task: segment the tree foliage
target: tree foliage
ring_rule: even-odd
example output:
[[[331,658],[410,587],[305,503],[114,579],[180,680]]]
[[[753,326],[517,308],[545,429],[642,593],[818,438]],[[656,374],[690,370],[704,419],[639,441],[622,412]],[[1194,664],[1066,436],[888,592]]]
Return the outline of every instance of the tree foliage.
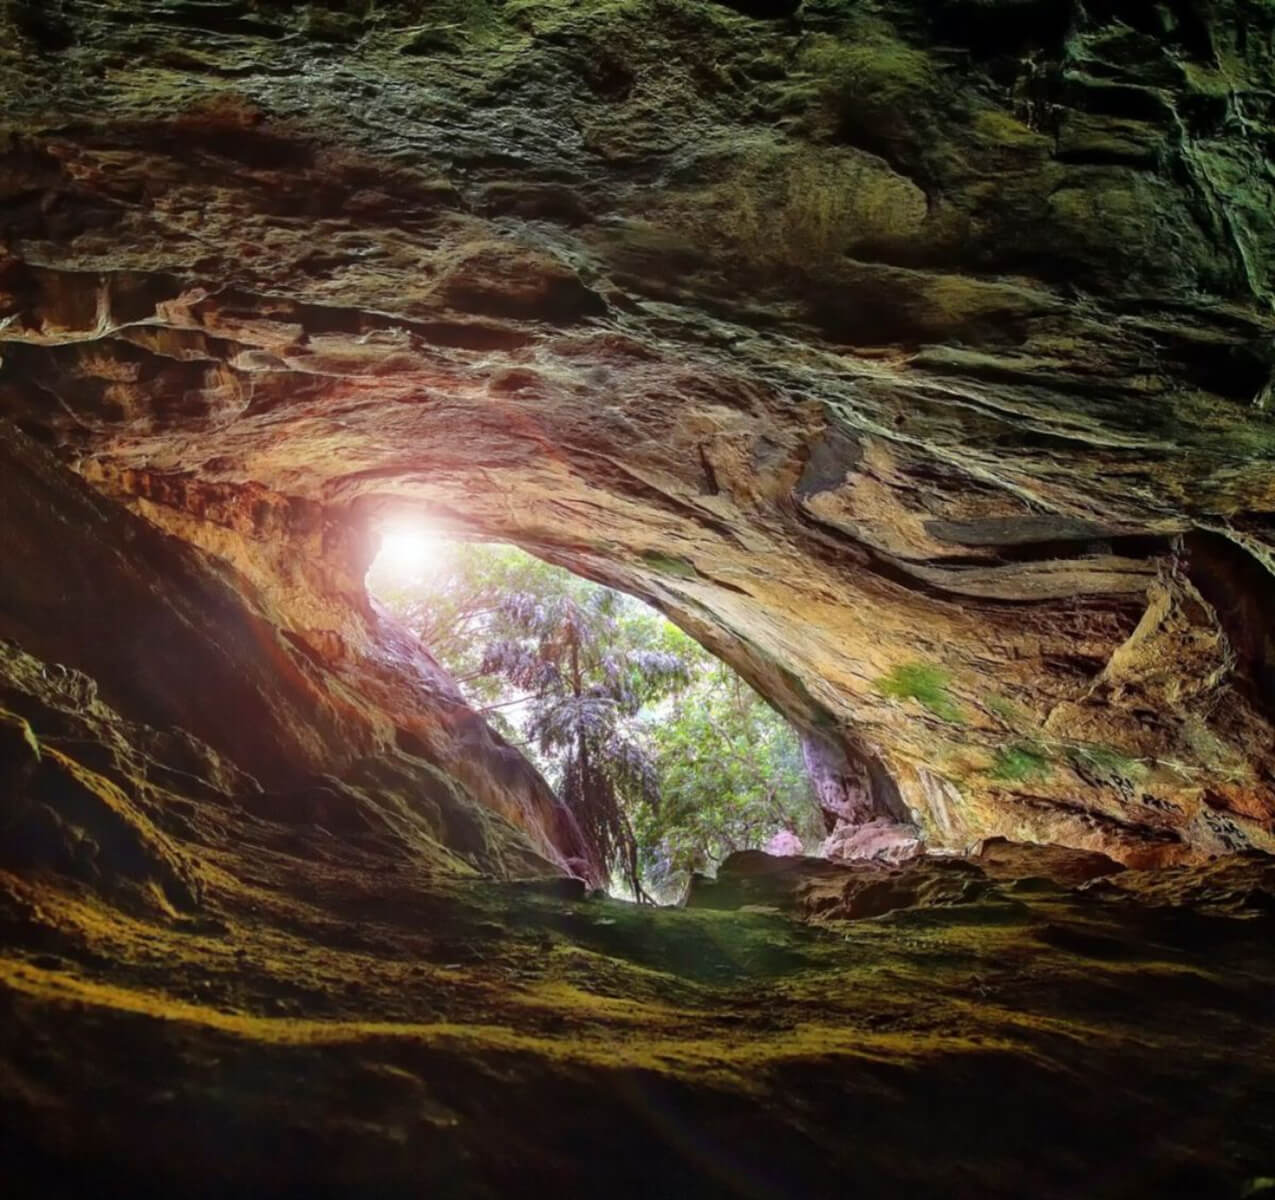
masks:
[[[660,785],[659,805],[643,804],[634,817],[639,839],[644,849],[644,875],[655,886],[674,888],[693,871],[704,871],[733,851],[760,847],[784,829],[808,844],[823,836],[822,820],[810,786],[797,737],[789,725],[772,710],[727,666],[710,658],[699,671],[696,682],[651,717],[656,774]]]
[[[694,870],[706,869],[732,850],[759,847],[780,830],[816,837],[818,810],[804,773],[799,744],[793,730],[733,673],[682,632],[644,604],[532,558],[513,547],[455,543],[430,570],[406,578],[374,567],[368,584],[458,679],[470,701],[536,762],[574,814],[594,852],[620,875],[637,900],[656,890],[667,896]]]

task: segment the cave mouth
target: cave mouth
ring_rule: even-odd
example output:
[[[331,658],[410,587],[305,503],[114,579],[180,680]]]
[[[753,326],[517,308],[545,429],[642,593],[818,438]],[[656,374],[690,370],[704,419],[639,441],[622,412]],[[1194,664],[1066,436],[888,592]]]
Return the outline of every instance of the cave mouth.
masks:
[[[467,703],[535,766],[581,827],[593,853],[610,868],[608,891],[621,898],[671,904],[683,898],[693,873],[712,875],[727,856],[742,850],[821,857],[832,827],[811,774],[810,753],[797,729],[730,667],[644,600],[547,563],[515,545],[460,536],[419,523],[400,521],[380,528],[380,547],[364,579],[370,595],[403,623],[455,681]]]

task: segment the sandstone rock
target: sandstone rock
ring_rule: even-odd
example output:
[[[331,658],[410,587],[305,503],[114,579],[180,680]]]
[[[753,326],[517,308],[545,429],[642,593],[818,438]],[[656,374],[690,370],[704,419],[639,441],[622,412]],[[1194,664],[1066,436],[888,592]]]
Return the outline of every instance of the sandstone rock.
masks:
[[[801,839],[795,834],[788,830],[781,830],[769,839],[763,849],[766,854],[779,857],[801,855],[803,851]]]
[[[50,871],[76,879],[105,894],[124,906],[150,906],[158,896],[160,903],[182,909],[197,907],[201,886],[196,868],[151,821],[142,807],[108,779],[88,769],[51,746],[41,749],[27,722],[6,712],[0,715],[0,759],[3,782],[0,792],[0,867],[25,873]]]
[[[1022,879],[1034,876],[1043,877],[1065,887],[1077,887],[1092,880],[1111,877],[1124,870],[1123,865],[1103,854],[1056,846],[1015,844],[1001,837],[984,840],[972,856],[972,860],[988,876],[995,879]]]
[[[837,827],[819,847],[820,857],[836,860],[879,860],[896,863],[904,861],[924,852],[924,844],[916,827],[883,820],[876,820],[859,825],[849,821]]]
[[[1243,1196],[1267,1187],[1273,1120],[1271,903],[1275,762],[1273,337],[1272,10],[1264,0],[959,0],[492,3],[11,0],[0,17],[0,415],[0,526],[0,1149],[7,1195],[467,1195],[1064,1197]],[[542,779],[463,703],[453,680],[363,595],[378,522],[402,513],[527,549],[649,600],[734,665],[805,733],[835,847],[851,861],[737,855],[679,911],[581,897],[603,875]]]
[[[1095,880],[1086,890],[1097,896],[1123,899],[1161,908],[1187,909],[1208,914],[1254,918],[1269,918],[1275,914],[1275,858],[1259,851],[1217,858],[1209,863],[1151,871],[1129,871],[1113,877]]]
[[[897,909],[938,907],[975,902],[995,891],[978,864],[962,858],[919,858],[899,866],[867,861],[836,863],[823,859],[798,857],[778,858],[759,851],[743,851],[730,856],[720,866],[715,880],[694,876],[687,902],[692,907],[739,909],[758,906],[821,921],[849,920],[877,916]]]
[[[108,790],[107,808],[117,811],[137,786],[200,788],[273,821],[319,825],[344,834],[376,830],[451,869],[524,874],[557,869],[572,854],[598,877],[559,802],[527,761],[504,746],[463,703],[454,685],[404,633],[388,630],[376,658],[333,664],[297,649],[283,616],[232,567],[170,536],[98,495],[20,433],[1,429],[0,542],[6,560],[23,564],[0,583],[0,634],[22,642],[0,655],[0,693],[48,745],[66,744],[58,759],[78,779],[83,758],[94,777],[75,793]],[[62,835],[45,829],[41,857]]]
[[[943,4],[741,9],[691,2],[675,19],[657,2],[485,10],[454,21],[398,3],[338,10],[227,2],[159,12],[143,6],[16,6],[0,62],[6,77],[0,408],[94,483],[177,535],[234,563],[302,655],[342,672],[342,711],[390,640],[359,594],[370,524],[392,505],[532,551],[648,598],[739,669],[802,728],[838,750],[871,818],[917,823],[931,845],[958,850],[991,835],[1087,847],[1135,863],[1186,861],[1272,841],[1271,661],[1259,618],[1271,595],[1272,185],[1264,168],[1271,13],[1255,0],[1231,0],[1202,14],[1183,5]],[[526,788],[486,785],[452,732],[434,739],[450,771],[551,842],[571,835]]]

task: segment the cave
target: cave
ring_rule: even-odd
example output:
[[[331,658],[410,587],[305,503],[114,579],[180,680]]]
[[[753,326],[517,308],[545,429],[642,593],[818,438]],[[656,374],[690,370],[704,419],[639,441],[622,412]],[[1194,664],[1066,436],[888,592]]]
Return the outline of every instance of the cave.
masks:
[[[0,14],[0,1160],[7,1196],[494,1196],[590,1191],[619,1196],[1247,1197],[1275,1193],[1275,642],[1269,629],[1275,559],[1275,16],[1266,0],[1078,3],[1074,0],[311,0],[8,0]],[[618,903],[556,791],[364,585],[384,524],[421,510],[462,537],[505,543],[648,603],[734,670],[801,733],[847,824],[841,861],[742,852],[669,908]]]

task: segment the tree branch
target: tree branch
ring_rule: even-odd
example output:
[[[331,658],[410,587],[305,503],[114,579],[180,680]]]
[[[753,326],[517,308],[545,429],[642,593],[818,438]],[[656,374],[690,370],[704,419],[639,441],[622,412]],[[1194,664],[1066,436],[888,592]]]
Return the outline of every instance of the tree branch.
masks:
[[[524,702],[530,700],[540,699],[544,697],[544,693],[532,694],[496,703],[479,708],[474,711],[482,713]]]

